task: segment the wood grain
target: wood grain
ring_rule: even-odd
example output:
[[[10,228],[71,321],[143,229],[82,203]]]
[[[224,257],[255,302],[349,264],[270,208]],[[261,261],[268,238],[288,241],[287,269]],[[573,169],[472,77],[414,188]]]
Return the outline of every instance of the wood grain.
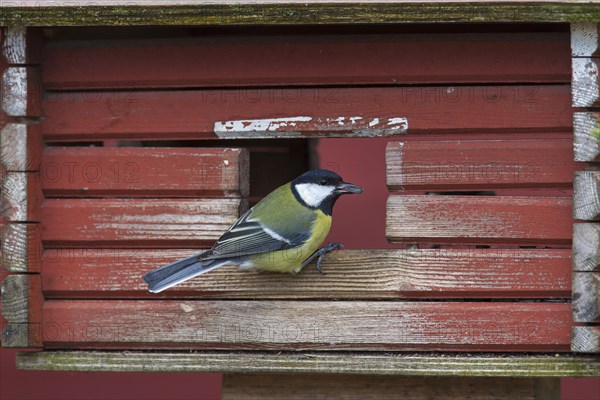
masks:
[[[573,300],[573,321],[578,322],[595,322],[600,321],[600,274],[593,272],[573,272],[572,296]]]
[[[5,269],[11,272],[18,273],[35,273],[41,271],[42,255],[41,226],[36,223],[11,223],[5,225],[2,230],[2,242],[1,246],[2,254],[2,263]]]
[[[2,283],[1,293],[2,307],[2,314],[8,324],[2,329],[2,347],[41,347],[41,320],[42,299],[41,288],[41,280],[39,275],[9,275]]]
[[[48,147],[44,152],[42,168],[42,188],[46,196],[83,197],[137,196],[142,197],[242,197],[249,195],[249,157],[247,149],[191,148],[96,148]]]
[[[555,390],[545,391],[545,397],[540,397],[537,389],[539,384],[536,378],[525,378],[425,377],[396,377],[373,375],[361,375],[299,374],[225,374],[223,378],[222,400],[256,400],[270,398],[294,400],[321,400],[330,399],[365,400],[394,399],[417,400],[434,399],[463,400],[467,398],[486,400],[510,400],[514,399],[545,400],[560,400],[559,380],[554,378],[546,378],[544,383],[550,386]]]
[[[486,196],[461,196],[393,195],[387,199],[386,235],[391,242],[476,243],[544,244],[565,245],[570,243],[572,238],[571,199],[564,197]]]
[[[5,27],[5,36],[2,45],[2,56],[7,64],[38,64],[40,61],[42,42],[43,42],[41,29],[24,27],[22,24]]]
[[[247,208],[247,202],[242,199],[120,199],[46,199],[42,208],[42,225],[45,227],[41,235],[45,246],[54,247],[125,247],[209,247],[232,224],[237,220],[241,212]]]
[[[509,356],[477,353],[409,353],[371,352],[367,353],[347,352],[229,352],[203,352],[97,351],[44,351],[38,352],[17,353],[17,368],[29,370],[91,371],[159,371],[182,372],[283,373],[353,374],[358,376],[367,374],[417,376],[485,376],[528,377],[597,376],[600,372],[600,361],[594,356],[563,354],[539,355],[514,353]]]
[[[572,103],[573,107],[594,107],[600,105],[600,93],[598,77],[598,60],[594,58],[572,58]]]
[[[577,165],[572,159],[572,140],[479,140],[469,141],[460,141],[423,141],[389,142],[386,151],[387,183],[389,190],[429,190],[433,191],[454,190],[466,190],[527,187],[532,188],[570,188]]]
[[[571,36],[571,48],[573,57],[596,57],[600,56],[599,35],[599,26],[597,22],[573,22],[570,24]]]
[[[575,161],[583,161],[587,162],[600,161],[599,157],[600,155],[600,114],[591,112],[574,112],[573,115],[574,152],[575,156]]]
[[[239,270],[235,267],[223,267],[177,286],[161,295],[160,298],[250,299],[384,299],[411,298],[570,298],[571,274],[569,250],[424,249],[420,250],[347,250],[334,252],[327,256],[322,267],[324,275],[319,274],[311,264],[299,275],[259,273]],[[193,254],[199,250],[107,249],[50,249],[45,252],[43,262],[43,279],[44,295],[49,298],[157,298],[156,294],[150,294],[140,276],[156,267]]]
[[[338,34],[269,36],[240,35],[223,37],[213,36],[191,39],[84,41],[56,42],[44,48],[43,82],[46,88],[54,90],[197,87],[226,87],[292,85],[426,84],[543,82],[570,83],[570,67],[568,58],[564,56],[568,51],[568,35],[564,33],[442,34],[430,34],[342,35]],[[238,60],[244,60],[244,69],[230,60],[233,53]]]
[[[271,24],[380,23],[464,22],[511,22],[515,21],[544,22],[599,21],[600,12],[593,3],[566,0],[550,1],[528,1],[508,2],[493,0],[485,0],[464,2],[428,1],[423,0],[370,3],[355,1],[344,4],[316,0],[295,4],[288,1],[239,3],[231,0],[217,3],[210,1],[180,1],[176,4],[163,1],[141,1],[133,4],[123,0],[105,5],[82,6],[69,3],[60,3],[50,6],[40,6],[39,2],[29,0],[16,3],[6,4],[0,17],[0,24],[7,26],[19,25],[24,26],[99,26],[112,25],[121,26],[126,19],[129,25],[228,25]]]
[[[573,218],[583,220],[592,220],[597,219],[600,215],[600,171],[579,171],[575,173],[573,189],[574,189],[573,203]]]
[[[577,353],[600,353],[600,327],[594,326],[576,326],[572,328],[571,351]]]
[[[8,123],[0,130],[0,146],[2,167],[7,171],[15,172],[36,171],[40,169],[42,151],[43,147],[42,134],[38,124]]]
[[[578,223],[573,225],[573,242],[572,246],[573,254],[573,271],[596,271],[600,270],[600,224],[582,223]]]
[[[360,117],[364,120],[408,118],[408,134],[439,133],[572,132],[569,85],[540,85],[534,86],[387,87],[359,88],[308,88],[285,90],[278,88],[258,89],[249,94],[246,89],[166,91],[142,91],[49,93],[44,100],[45,118],[42,122],[45,140],[101,140],[113,138],[195,139],[216,138],[214,131],[216,123],[233,120],[309,118],[325,119]],[[305,131],[296,132],[292,129],[271,130],[273,137],[284,135],[288,137],[321,136],[339,132],[321,132],[320,124],[307,125]],[[369,129],[353,133],[348,125],[351,135],[374,135]]]
[[[56,329],[44,336],[45,348],[163,349],[278,350],[426,350],[564,352],[570,349],[571,307],[569,303],[486,303],[355,301],[186,301],[68,300],[46,300],[43,310],[44,326],[69,327]]]
[[[16,117],[39,117],[41,114],[42,90],[40,69],[36,66],[16,66],[6,68],[2,75],[2,81],[0,97],[0,107],[6,115]]]
[[[8,172],[2,178],[2,192],[1,196],[2,206],[2,215],[8,222],[39,222],[41,217],[40,213],[40,209],[43,199],[43,195],[41,189],[41,184],[38,172]]]

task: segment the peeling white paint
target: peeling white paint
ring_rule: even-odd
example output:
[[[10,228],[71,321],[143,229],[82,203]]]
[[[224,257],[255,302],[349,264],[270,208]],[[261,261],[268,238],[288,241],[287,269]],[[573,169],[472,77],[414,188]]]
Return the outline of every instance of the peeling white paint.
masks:
[[[10,67],[5,70],[2,79],[2,109],[10,116],[27,116],[27,69],[24,67]]]
[[[594,22],[587,22],[583,23],[571,23],[571,43],[572,55],[576,57],[588,57],[595,53],[598,49],[598,25]]]
[[[3,49],[4,56],[8,64],[27,64],[26,55],[26,27],[7,27]]]
[[[194,311],[194,307],[184,303],[182,303],[181,302],[180,307],[184,312],[188,313]]]
[[[312,120],[312,117],[299,116],[297,117],[266,119],[242,120],[234,120],[222,122],[220,121],[215,122],[214,127],[214,133],[241,132],[263,132],[268,131],[273,132],[286,127],[295,127],[298,122],[308,122]]]
[[[226,166],[230,165],[229,164],[229,160],[223,160],[223,164]]]
[[[374,118],[369,122],[368,126],[371,127],[375,126],[375,125],[379,124],[379,118]]]

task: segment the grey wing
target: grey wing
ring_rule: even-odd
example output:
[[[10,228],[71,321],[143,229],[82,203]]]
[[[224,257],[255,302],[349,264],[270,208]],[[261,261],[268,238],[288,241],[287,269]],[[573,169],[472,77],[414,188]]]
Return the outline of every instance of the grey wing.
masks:
[[[264,226],[257,220],[252,217],[252,209],[247,212],[231,227],[224,233],[202,259],[206,260],[224,258],[228,258],[270,252],[278,250],[283,250],[299,246],[305,242],[310,236],[310,231],[294,233],[293,235],[285,235],[279,232],[276,232]]]

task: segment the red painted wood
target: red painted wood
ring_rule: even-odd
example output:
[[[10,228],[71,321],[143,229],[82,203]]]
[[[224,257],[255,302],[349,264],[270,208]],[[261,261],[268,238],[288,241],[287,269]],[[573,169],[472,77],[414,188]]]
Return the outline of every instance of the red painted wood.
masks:
[[[573,144],[571,139],[563,140],[530,140],[442,141],[426,142],[420,141],[392,142],[388,144],[386,152],[387,174],[387,185],[390,190],[429,190],[433,191],[511,188],[572,188],[574,172],[582,167],[573,162]]]
[[[49,147],[44,151],[41,175],[42,179],[42,188],[46,196],[86,197],[101,196],[120,196],[165,197],[239,197],[248,195],[248,154],[246,149],[190,148],[99,148]]]
[[[183,283],[162,294],[160,298],[183,298],[230,299],[234,298],[271,299],[347,299],[448,298],[571,298],[571,249],[550,250],[512,249],[424,249],[410,250],[339,251],[328,255],[323,264],[324,275],[319,274],[312,265],[296,276],[241,271],[234,267],[224,267]],[[43,261],[43,284],[45,298],[156,298],[156,294],[149,293],[140,277],[151,269],[198,252],[194,249],[90,249],[46,249]]]
[[[246,201],[238,199],[54,199],[46,199],[42,208],[42,239],[46,247],[66,246],[101,247],[127,247],[131,246],[156,247],[189,247],[210,246],[239,217],[239,213],[246,208]]]
[[[44,49],[44,83],[46,88],[63,90],[115,88],[200,87],[266,85],[399,84],[431,83],[548,82],[570,82],[569,39],[567,33],[481,33],[475,34],[459,33],[455,34],[420,34],[356,35],[249,36],[207,37],[195,39],[167,39],[54,42]]]
[[[413,242],[458,243],[475,244],[480,243],[509,244],[566,245],[571,243],[573,221],[571,217],[572,201],[571,197],[482,196],[424,195],[395,195],[388,198],[387,209],[386,235],[391,242]]]
[[[463,133],[508,133],[531,132],[548,133],[557,132],[566,133],[572,130],[571,90],[568,85],[540,86],[501,86],[330,88],[309,88],[299,89],[265,88],[249,92],[244,89],[210,90],[105,92],[71,92],[45,96],[43,128],[45,140],[103,140],[113,138],[202,139],[215,137],[214,124],[219,121],[300,117],[329,118],[359,116],[365,118],[408,118],[408,134]],[[305,136],[326,135],[318,123],[311,127],[307,124],[299,134]],[[292,125],[266,134],[290,136],[298,135]]]
[[[267,350],[427,350],[510,351],[545,351],[568,352],[570,348],[571,307],[569,303],[495,303],[417,302],[313,301],[309,302],[271,301],[155,301],[100,300],[96,301],[74,300],[47,300],[43,307],[44,343],[47,348],[181,349]]]

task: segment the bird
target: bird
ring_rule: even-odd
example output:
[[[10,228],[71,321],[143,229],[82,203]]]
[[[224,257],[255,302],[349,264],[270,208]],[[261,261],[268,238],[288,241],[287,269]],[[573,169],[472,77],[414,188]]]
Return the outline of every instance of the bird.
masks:
[[[320,249],[330,230],[334,204],[341,195],[362,193],[363,189],[353,184],[345,182],[337,173],[322,168],[308,171],[271,192],[239,218],[209,249],[158,268],[147,273],[143,277],[150,292],[158,293],[178,284],[225,265],[236,265],[243,269],[287,273],[298,273],[307,265],[316,259],[316,268],[322,273],[321,264],[326,254],[343,247],[340,243],[332,242]]]

